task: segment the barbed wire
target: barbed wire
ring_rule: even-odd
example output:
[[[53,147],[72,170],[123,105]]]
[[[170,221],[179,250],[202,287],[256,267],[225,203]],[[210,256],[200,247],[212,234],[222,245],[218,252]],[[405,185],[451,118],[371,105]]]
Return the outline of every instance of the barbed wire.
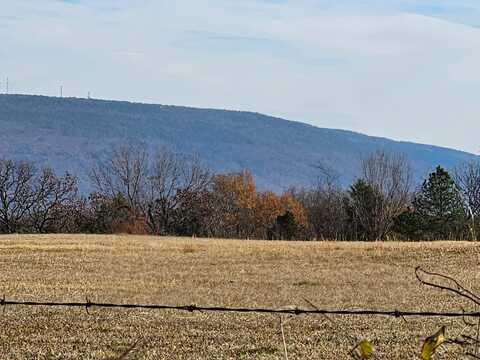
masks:
[[[282,308],[278,309],[270,308],[254,308],[213,306],[183,305],[142,304],[93,302],[86,299],[86,302],[60,302],[38,301],[28,301],[8,300],[3,297],[0,301],[0,305],[4,310],[8,306],[45,307],[85,308],[87,312],[92,308],[107,308],[130,309],[157,310],[166,310],[192,312],[254,313],[259,314],[310,315],[327,315],[350,316],[382,316],[398,318],[413,317],[428,317],[465,318],[467,317],[480,318],[480,312],[447,312],[425,311],[376,310],[370,310],[366,309],[350,310],[307,309],[297,308]]]

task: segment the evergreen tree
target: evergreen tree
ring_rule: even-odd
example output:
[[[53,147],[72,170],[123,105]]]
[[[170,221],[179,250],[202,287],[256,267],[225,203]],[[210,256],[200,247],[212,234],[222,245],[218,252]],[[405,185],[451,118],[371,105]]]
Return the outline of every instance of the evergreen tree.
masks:
[[[346,201],[346,207],[347,213],[352,229],[352,234],[355,239],[367,241],[373,241],[378,239],[384,235],[378,225],[379,224],[380,210],[382,207],[384,199],[381,193],[374,188],[374,187],[363,180],[359,179],[350,187]]]
[[[409,208],[396,217],[394,220],[393,232],[400,236],[401,239],[408,240],[420,240],[424,239],[424,236],[421,223],[421,217],[417,215],[413,208]]]
[[[283,215],[279,215],[276,220],[276,226],[278,235],[280,239],[286,240],[290,240],[294,239],[299,227],[296,219],[293,213],[287,210]]]
[[[415,197],[413,203],[416,219],[423,233],[423,236],[432,239],[443,239],[460,238],[464,237],[466,214],[461,196],[459,191],[456,186],[454,181],[448,172],[441,167],[439,165],[434,172],[430,174],[428,180],[425,180],[419,192]]]

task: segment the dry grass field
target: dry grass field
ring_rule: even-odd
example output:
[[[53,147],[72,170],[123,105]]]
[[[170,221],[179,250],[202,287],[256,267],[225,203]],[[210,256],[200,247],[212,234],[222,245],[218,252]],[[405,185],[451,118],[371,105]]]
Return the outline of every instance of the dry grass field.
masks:
[[[381,309],[458,311],[466,303],[448,294],[420,286],[414,277],[414,267],[421,265],[428,269],[447,273],[463,281],[465,285],[480,292],[480,244],[447,242],[411,244],[401,243],[300,243],[113,236],[0,236],[0,294],[5,293],[7,299],[26,300],[84,301],[87,295],[91,301],[112,302],[214,305],[281,308],[291,306],[308,307],[304,298],[325,309]],[[283,359],[283,347],[278,317],[270,315],[250,315],[91,309],[89,315],[81,309],[30,308],[9,305],[0,316],[0,359],[116,359],[128,347],[138,341],[138,345],[128,359]],[[424,336],[434,333],[442,324],[447,326],[447,335],[453,337],[463,329],[461,320],[445,319],[408,319],[352,317],[335,317],[333,323],[320,316],[300,316],[289,321],[285,328],[290,359],[349,359],[348,351],[364,336],[374,341],[380,359],[416,359]],[[462,359],[457,349],[453,345],[439,352],[438,359]]]

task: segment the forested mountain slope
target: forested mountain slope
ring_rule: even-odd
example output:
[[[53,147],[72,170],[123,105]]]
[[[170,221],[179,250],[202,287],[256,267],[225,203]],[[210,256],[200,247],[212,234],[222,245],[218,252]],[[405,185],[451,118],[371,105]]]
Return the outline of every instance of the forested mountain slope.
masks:
[[[59,171],[70,171],[81,176],[83,182],[87,179],[85,175],[92,163],[116,146],[126,142],[140,142],[152,148],[165,147],[177,152],[188,153],[197,153],[208,166],[217,171],[233,171],[245,168],[251,169],[260,187],[280,190],[292,185],[308,185],[313,183],[318,173],[317,164],[322,163],[334,168],[341,176],[341,181],[346,185],[354,178],[358,170],[358,162],[361,157],[379,148],[405,154],[411,161],[417,179],[421,179],[425,174],[439,164],[449,168],[462,161],[479,158],[472,154],[439,147],[403,142],[368,136],[348,131],[327,129],[271,117],[256,113],[145,104],[100,100],[17,95],[0,95],[0,157],[34,160],[40,164],[49,164]]]

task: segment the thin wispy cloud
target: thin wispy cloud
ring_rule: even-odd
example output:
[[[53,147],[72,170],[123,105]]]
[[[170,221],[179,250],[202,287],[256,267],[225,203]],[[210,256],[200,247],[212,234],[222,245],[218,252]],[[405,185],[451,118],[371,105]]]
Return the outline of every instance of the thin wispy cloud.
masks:
[[[192,50],[200,52],[216,52],[233,54],[244,53],[264,53],[275,56],[284,56],[290,54],[294,49],[286,42],[281,41],[268,38],[238,35],[225,33],[215,33],[203,31],[187,31],[182,35],[180,35],[178,40],[172,42],[172,46],[191,51]]]
[[[96,97],[258,111],[328,127],[345,128],[377,135],[455,147],[476,152],[480,145],[470,134],[480,131],[477,115],[480,109],[476,96],[480,89],[480,74],[477,68],[480,61],[480,2],[467,0],[390,0],[341,1],[319,0],[176,0],[140,0],[135,2],[124,0],[22,0],[14,1],[0,0],[0,40],[7,55],[0,58],[0,78],[9,75],[14,92],[56,95],[61,84],[67,96],[86,96],[89,90]]]

